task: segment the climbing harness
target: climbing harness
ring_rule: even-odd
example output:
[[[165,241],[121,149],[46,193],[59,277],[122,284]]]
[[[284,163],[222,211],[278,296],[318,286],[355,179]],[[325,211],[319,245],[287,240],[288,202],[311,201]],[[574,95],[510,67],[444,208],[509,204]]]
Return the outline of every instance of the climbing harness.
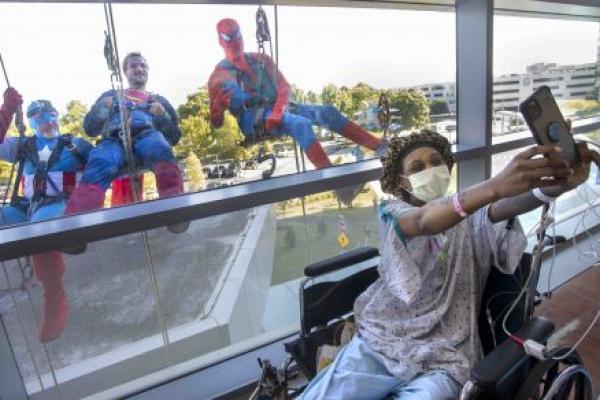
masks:
[[[117,96],[117,105],[120,116],[120,120],[121,128],[119,132],[119,138],[124,148],[127,162],[127,165],[133,197],[136,202],[140,200],[142,192],[136,178],[136,167],[135,158],[133,154],[133,146],[130,122],[131,114],[132,110],[125,98],[122,75],[120,68],[120,60],[119,56],[111,0],[104,1],[104,11],[107,29],[105,33],[104,56],[111,74],[111,84],[113,91]]]

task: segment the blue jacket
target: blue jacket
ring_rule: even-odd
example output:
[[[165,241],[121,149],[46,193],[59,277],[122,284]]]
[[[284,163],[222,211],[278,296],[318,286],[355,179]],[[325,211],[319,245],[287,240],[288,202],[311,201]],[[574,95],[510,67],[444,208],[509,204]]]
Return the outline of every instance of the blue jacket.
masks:
[[[154,130],[161,132],[170,144],[174,145],[178,143],[182,135],[179,126],[177,114],[169,102],[163,97],[152,93],[151,100],[160,103],[164,108],[166,113],[160,116],[155,116],[149,112],[149,102],[140,103],[136,105],[129,101],[127,105],[131,113],[131,132],[134,136],[145,131]],[[85,117],[84,122],[84,128],[87,135],[92,136],[96,136],[101,135],[109,137],[117,137],[121,129],[121,120],[118,107],[116,91],[111,89],[100,96]],[[104,105],[102,99],[108,96],[113,96],[113,103],[112,107],[108,108]]]

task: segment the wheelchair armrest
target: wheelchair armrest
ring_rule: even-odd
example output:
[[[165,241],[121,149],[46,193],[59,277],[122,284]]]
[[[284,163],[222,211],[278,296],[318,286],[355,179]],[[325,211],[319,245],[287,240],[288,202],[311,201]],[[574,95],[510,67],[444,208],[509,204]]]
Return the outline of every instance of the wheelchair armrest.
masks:
[[[524,363],[529,359],[522,348],[508,338],[501,344],[493,350],[482,360],[477,363],[471,372],[471,380],[479,387],[485,389],[490,389],[502,385],[506,379],[512,379],[511,375]],[[532,339],[538,342],[545,342],[554,330],[554,325],[550,320],[539,317],[534,317],[526,323],[524,327],[518,331],[516,335],[525,339]]]
[[[379,256],[378,248],[368,247],[362,247],[334,257],[317,262],[305,267],[304,272],[305,276],[310,277],[315,277],[341,269],[370,259]]]

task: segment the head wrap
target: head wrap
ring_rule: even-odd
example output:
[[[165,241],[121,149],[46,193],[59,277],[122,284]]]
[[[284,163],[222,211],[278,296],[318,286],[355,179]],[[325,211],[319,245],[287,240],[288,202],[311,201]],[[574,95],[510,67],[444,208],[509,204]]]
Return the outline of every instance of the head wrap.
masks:
[[[435,132],[427,130],[422,130],[419,132],[414,132],[407,136],[397,137],[390,140],[388,152],[382,158],[382,175],[380,178],[381,187],[384,192],[400,197],[404,197],[404,192],[400,190],[402,189],[403,162],[404,158],[411,152],[416,149],[422,147],[431,147],[438,151],[447,165],[450,171],[454,164],[454,159],[449,141],[443,136]]]

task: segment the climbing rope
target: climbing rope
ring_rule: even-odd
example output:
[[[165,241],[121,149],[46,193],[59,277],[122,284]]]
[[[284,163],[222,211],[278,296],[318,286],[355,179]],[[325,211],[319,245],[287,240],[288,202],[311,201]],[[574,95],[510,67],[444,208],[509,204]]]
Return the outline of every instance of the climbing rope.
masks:
[[[107,28],[105,32],[105,41],[104,52],[107,64],[111,72],[111,82],[113,89],[117,92],[119,110],[121,119],[121,127],[120,138],[123,142],[125,149],[130,177],[134,201],[138,201],[141,191],[136,190],[138,185],[135,173],[135,160],[133,154],[132,140],[130,128],[130,118],[129,111],[125,105],[125,100],[122,77],[120,69],[120,62],[112,8],[111,0],[104,0],[104,7]],[[159,291],[158,281],[156,275],[155,267],[148,236],[146,231],[140,232],[148,268],[148,272],[156,308],[157,317],[160,325],[168,364],[172,363],[172,354],[170,346],[170,341],[164,316],[164,310]]]
[[[126,106],[123,83],[120,67],[120,60],[118,50],[111,0],[104,1],[104,10],[107,29],[105,33],[104,55],[109,69],[111,73],[111,85],[113,90],[117,95],[118,105],[121,127],[119,137],[125,150],[130,183],[134,201],[138,202],[141,198],[141,189],[138,184],[136,177],[136,170],[135,159],[133,155],[133,146],[130,125],[130,119],[129,110]]]

